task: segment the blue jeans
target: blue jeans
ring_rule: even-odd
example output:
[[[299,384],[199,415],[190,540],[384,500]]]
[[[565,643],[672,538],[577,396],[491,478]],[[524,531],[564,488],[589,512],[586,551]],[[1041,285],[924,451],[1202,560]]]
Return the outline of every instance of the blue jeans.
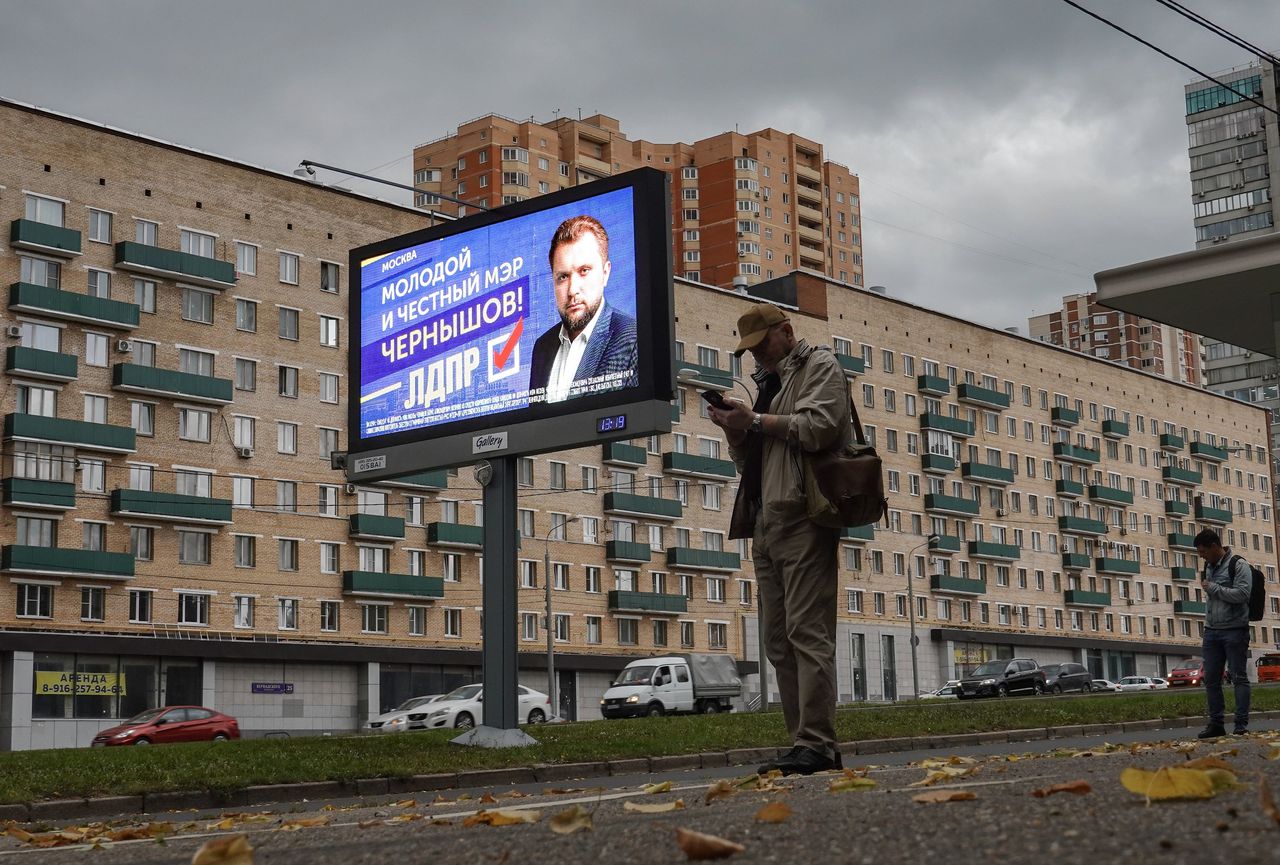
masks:
[[[1246,663],[1248,648],[1248,628],[1243,627],[1227,629],[1205,628],[1203,639],[1204,682],[1210,725],[1223,726],[1225,704],[1222,686],[1223,668],[1229,669],[1233,678],[1235,701],[1235,724],[1242,727],[1248,724],[1251,696],[1251,690]]]

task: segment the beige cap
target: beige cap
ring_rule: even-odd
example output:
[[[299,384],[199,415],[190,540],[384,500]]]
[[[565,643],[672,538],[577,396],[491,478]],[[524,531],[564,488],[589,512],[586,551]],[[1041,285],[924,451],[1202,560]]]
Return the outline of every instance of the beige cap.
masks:
[[[738,319],[738,332],[741,338],[733,354],[740,356],[746,351],[758,345],[766,336],[770,327],[790,320],[788,316],[779,308],[771,304],[762,302],[754,305]]]

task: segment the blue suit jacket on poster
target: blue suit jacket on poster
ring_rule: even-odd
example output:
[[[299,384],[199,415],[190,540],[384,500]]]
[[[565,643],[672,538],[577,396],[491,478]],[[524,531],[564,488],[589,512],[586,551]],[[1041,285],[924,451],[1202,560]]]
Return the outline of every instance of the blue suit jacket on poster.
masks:
[[[638,341],[636,320],[630,316],[604,303],[585,352],[574,377],[575,384],[594,377],[611,373],[628,372],[630,376],[610,389],[633,386],[637,383]],[[530,366],[530,389],[546,388],[560,345],[561,324],[557,322],[554,326],[542,334],[535,343]]]

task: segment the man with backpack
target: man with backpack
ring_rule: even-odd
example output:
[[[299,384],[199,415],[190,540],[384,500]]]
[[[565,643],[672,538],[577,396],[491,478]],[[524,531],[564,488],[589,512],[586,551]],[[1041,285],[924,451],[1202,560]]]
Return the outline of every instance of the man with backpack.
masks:
[[[1251,695],[1251,690],[1246,663],[1249,646],[1250,601],[1253,590],[1253,569],[1243,557],[1222,546],[1220,537],[1214,530],[1204,529],[1194,539],[1197,554],[1206,562],[1200,584],[1207,598],[1203,644],[1204,681],[1208,712],[1208,725],[1197,737],[1203,739],[1225,736],[1224,717],[1225,704],[1222,686],[1224,667],[1229,668],[1233,681],[1235,697],[1234,735],[1247,733]]]

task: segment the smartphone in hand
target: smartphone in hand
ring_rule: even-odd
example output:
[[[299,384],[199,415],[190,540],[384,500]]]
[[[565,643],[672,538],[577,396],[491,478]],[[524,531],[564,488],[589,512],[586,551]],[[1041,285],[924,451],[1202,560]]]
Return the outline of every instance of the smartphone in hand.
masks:
[[[732,404],[725,400],[721,392],[714,390],[706,390],[701,392],[702,397],[710,406],[723,410],[728,410],[733,408]]]

